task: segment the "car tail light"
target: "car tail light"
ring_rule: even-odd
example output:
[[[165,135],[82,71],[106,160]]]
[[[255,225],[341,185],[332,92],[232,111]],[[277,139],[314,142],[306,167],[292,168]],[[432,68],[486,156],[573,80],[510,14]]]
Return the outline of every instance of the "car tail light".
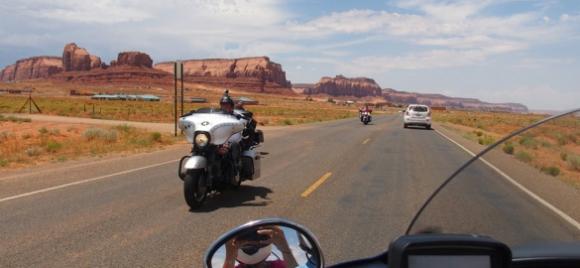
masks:
[[[405,115],[409,116],[410,114],[408,110],[407,112],[406,110]]]
[[[429,111],[427,115],[430,117],[431,115],[431,111]]]

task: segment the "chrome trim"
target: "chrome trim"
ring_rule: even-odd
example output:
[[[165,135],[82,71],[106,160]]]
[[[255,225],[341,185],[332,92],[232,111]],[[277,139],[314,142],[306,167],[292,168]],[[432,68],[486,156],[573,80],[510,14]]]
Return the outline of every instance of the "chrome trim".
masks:
[[[185,162],[184,167],[186,170],[199,169],[205,169],[207,166],[207,161],[206,157],[198,155],[193,155],[195,156],[192,156]]]

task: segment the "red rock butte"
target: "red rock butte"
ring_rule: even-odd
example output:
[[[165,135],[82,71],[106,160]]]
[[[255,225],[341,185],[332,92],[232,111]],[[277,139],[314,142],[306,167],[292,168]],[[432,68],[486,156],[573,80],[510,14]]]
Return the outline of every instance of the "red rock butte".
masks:
[[[120,52],[116,59],[112,60],[109,65],[103,62],[100,57],[91,54],[85,48],[79,47],[75,42],[64,45],[62,57],[34,57],[17,61],[16,63],[8,66],[0,72],[0,81],[7,82],[34,79],[52,79],[66,82],[101,83],[171,83],[174,66],[173,62],[164,62],[153,65],[153,60],[148,54],[137,51]],[[290,81],[286,80],[286,75],[281,65],[272,61],[267,56],[232,59],[194,59],[184,61],[184,78],[190,82],[257,92],[267,92],[294,95]]]
[[[33,57],[19,60],[15,63],[4,68],[0,73],[0,81],[14,81],[30,79],[46,78],[57,73],[62,72],[63,68],[61,57],[43,56]]]
[[[351,96],[358,97],[377,96],[381,96],[382,92],[381,88],[373,79],[361,77],[353,78],[348,78],[341,75],[338,75],[333,78],[329,77],[322,77],[320,81],[312,88],[309,88],[304,91],[304,94],[327,94],[331,96]]]
[[[190,82],[195,82],[229,87],[230,86],[251,91],[287,93],[292,93],[290,81],[286,80],[286,75],[281,65],[270,60],[268,57],[263,56],[261,57],[251,57],[232,59],[193,59],[183,61],[183,69],[185,79]],[[156,64],[153,68],[167,72],[173,73],[174,66],[174,62],[164,62]]]

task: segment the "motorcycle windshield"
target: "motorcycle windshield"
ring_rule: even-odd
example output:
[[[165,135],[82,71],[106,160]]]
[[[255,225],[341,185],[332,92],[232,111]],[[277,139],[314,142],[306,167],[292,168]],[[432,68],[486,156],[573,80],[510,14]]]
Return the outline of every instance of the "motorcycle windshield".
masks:
[[[510,246],[541,244],[547,242],[580,241],[580,114],[577,110],[564,116],[548,120],[547,116],[491,114],[493,120],[487,120],[476,115],[467,119],[477,123],[475,127],[452,125],[441,126],[439,132],[464,148],[467,162],[472,162],[450,175],[449,181],[425,206],[423,211],[418,214],[407,230],[407,234],[433,233],[474,234],[489,236]],[[505,134],[499,137],[498,133],[513,133],[538,120],[547,120],[542,123],[510,138]],[[480,158],[470,157],[468,150],[476,154],[482,154]],[[440,185],[444,180],[433,182]],[[486,148],[480,144],[491,144]]]

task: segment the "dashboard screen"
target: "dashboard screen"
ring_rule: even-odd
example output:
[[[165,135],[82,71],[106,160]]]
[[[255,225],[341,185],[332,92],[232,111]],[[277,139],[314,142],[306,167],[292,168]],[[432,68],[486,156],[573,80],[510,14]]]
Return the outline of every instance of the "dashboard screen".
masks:
[[[477,268],[491,268],[491,260],[490,256],[486,255],[408,255],[408,268]]]

